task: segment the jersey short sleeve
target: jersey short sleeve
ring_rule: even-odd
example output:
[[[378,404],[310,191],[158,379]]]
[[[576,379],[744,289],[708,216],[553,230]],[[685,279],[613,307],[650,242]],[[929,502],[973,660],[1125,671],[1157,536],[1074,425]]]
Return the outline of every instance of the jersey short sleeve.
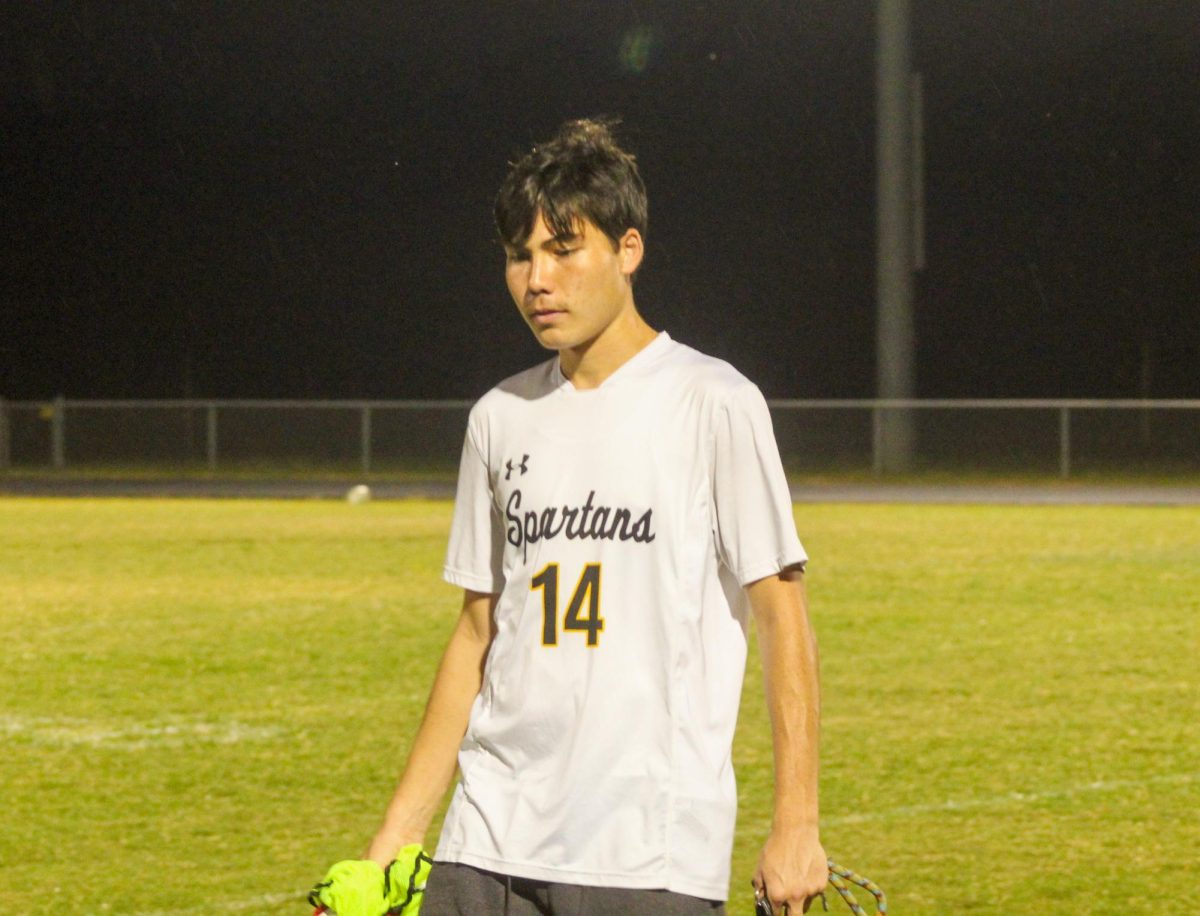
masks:
[[[713,499],[715,508],[717,545],[723,561],[742,586],[788,568],[803,567],[807,558],[796,533],[789,488],[780,459],[766,402],[756,386],[747,381],[731,389],[716,410],[713,433]]]
[[[477,592],[495,594],[503,590],[503,533],[498,512],[493,502],[488,467],[474,436],[474,425],[470,424],[466,435],[461,456],[453,518],[443,577],[448,583]]]

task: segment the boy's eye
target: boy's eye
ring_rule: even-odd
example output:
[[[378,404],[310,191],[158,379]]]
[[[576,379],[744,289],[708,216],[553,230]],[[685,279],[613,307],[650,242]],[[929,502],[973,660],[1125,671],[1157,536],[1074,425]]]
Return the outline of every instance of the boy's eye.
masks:
[[[563,257],[567,256],[573,253],[577,249],[573,248],[559,248],[554,250],[554,253],[556,256]]]
[[[507,252],[507,260],[510,262],[520,262],[527,261],[531,258],[529,252],[524,251]]]

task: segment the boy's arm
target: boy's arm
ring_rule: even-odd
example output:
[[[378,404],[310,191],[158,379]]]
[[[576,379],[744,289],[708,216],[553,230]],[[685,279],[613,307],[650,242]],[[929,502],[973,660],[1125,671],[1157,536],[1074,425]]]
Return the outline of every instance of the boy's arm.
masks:
[[[808,619],[803,573],[796,569],[758,580],[747,587],[760,647],[774,750],[775,785],[773,823],[753,881],[755,888],[764,892],[777,912],[787,903],[791,912],[806,912],[812,899],[825,888],[828,873],[826,855],[820,843],[818,825],[819,674],[816,641]]]
[[[455,772],[457,753],[466,730],[470,709],[481,688],[484,664],[494,635],[493,612],[498,596],[466,590],[459,620],[443,654],[421,724],[414,739],[407,763],[382,825],[368,848],[367,857],[385,868],[404,845],[423,842],[425,833]]]

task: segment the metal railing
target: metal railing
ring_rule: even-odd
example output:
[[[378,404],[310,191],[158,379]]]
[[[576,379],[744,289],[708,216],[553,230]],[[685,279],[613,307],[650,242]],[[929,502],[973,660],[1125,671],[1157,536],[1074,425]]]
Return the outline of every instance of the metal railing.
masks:
[[[248,465],[301,469],[331,467],[368,473],[412,466],[455,468],[470,400],[80,400],[60,398],[43,402],[0,400],[0,469],[177,466],[217,470]],[[874,400],[870,399],[769,400],[781,452],[790,470],[863,468],[884,474],[888,412],[906,412],[914,433],[914,466],[965,470],[989,467],[1072,476],[1080,467],[1200,472],[1200,400],[989,399]]]
[[[1200,428],[1195,428],[1181,449],[1178,432],[1168,437],[1161,437],[1156,448],[1150,428],[1152,415],[1165,412],[1185,411],[1193,423],[1200,427],[1200,399],[1147,400],[1127,399],[880,399],[869,400],[825,399],[821,400],[773,400],[768,403],[773,412],[787,410],[814,411],[850,411],[869,412],[871,419],[871,467],[877,475],[884,473],[886,447],[884,419],[888,412],[1030,412],[1050,415],[1057,424],[1057,467],[1059,476],[1065,479],[1072,474],[1072,417],[1079,414],[1109,412],[1126,413],[1136,417],[1142,449],[1106,449],[1116,458],[1129,457],[1131,451],[1147,453],[1169,462],[1172,467],[1189,466],[1200,471]],[[925,436],[927,449],[931,438],[927,431]]]

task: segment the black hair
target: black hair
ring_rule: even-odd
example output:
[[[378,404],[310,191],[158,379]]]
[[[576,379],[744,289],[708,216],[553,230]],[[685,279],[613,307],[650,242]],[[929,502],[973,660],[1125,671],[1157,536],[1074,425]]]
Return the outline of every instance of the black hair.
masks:
[[[539,211],[556,237],[576,235],[580,218],[594,223],[615,245],[630,227],[645,235],[648,221],[647,195],[634,156],[620,147],[612,134],[617,122],[611,119],[583,119],[566,122],[551,141],[536,146],[512,164],[495,200],[494,215],[500,241],[517,248],[532,234]]]

